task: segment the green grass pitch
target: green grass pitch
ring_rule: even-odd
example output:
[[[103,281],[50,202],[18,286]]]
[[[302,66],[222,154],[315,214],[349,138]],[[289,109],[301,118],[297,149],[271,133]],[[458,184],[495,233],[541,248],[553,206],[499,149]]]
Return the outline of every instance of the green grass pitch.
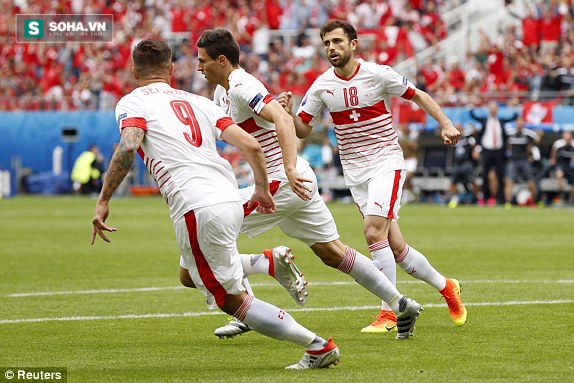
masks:
[[[413,382],[568,382],[574,374],[574,210],[546,208],[491,208],[465,207],[450,209],[436,205],[405,205],[401,210],[400,226],[408,242],[425,254],[440,273],[460,279],[469,315],[468,323],[459,329],[451,323],[445,303],[434,289],[397,270],[399,290],[425,305],[413,338],[401,342],[390,334],[361,334],[360,329],[369,323],[378,310],[379,300],[344,275],[323,265],[304,245],[274,230],[252,239],[240,235],[238,248],[243,252],[259,252],[262,248],[282,244],[292,246],[297,262],[309,281],[307,306],[300,309],[274,280],[261,274],[250,278],[257,296],[288,310],[301,323],[323,336],[333,335],[341,350],[341,364],[326,370],[284,371],[284,367],[299,360],[303,348],[252,332],[231,340],[218,340],[211,332],[226,321],[226,314],[206,310],[200,292],[178,286],[178,254],[167,206],[160,197],[113,199],[108,224],[118,227],[110,245],[101,241],[89,246],[94,199],[75,197],[20,197],[0,200],[0,367],[68,367],[68,382]],[[367,254],[360,216],[354,205],[330,204],[343,241]]]

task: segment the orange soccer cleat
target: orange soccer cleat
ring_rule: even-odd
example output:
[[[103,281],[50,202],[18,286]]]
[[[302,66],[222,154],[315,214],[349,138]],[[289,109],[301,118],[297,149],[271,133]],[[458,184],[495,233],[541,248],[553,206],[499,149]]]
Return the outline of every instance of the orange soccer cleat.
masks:
[[[368,326],[363,328],[360,332],[373,333],[385,333],[393,331],[397,331],[397,319],[395,313],[391,310],[384,310],[382,308],[378,315],[376,316],[374,321]]]
[[[444,289],[440,291],[440,292],[445,299],[447,303],[449,310],[451,318],[456,326],[461,326],[465,324],[467,319],[467,311],[461,299],[460,294],[461,290],[460,283],[455,279],[446,278],[446,285]]]

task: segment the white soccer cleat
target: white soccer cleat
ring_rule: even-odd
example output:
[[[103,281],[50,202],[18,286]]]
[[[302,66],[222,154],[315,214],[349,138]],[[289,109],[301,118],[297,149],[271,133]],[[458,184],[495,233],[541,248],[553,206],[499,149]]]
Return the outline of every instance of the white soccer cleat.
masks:
[[[282,286],[286,288],[289,293],[298,305],[303,306],[306,302],[307,293],[306,288],[307,283],[302,272],[298,268],[294,262],[294,256],[291,252],[291,249],[285,246],[278,246],[271,249],[267,249],[263,250],[264,255],[269,259],[269,274],[277,280]]]
[[[419,303],[412,299],[403,296],[399,302],[399,312],[397,316],[397,328],[398,332],[395,339],[406,339],[413,335],[416,320],[423,308]]]
[[[306,350],[304,354],[298,363],[287,367],[284,369],[299,369],[322,368],[326,368],[332,365],[338,365],[340,358],[340,353],[336,344],[332,341],[332,337],[329,337],[327,344],[323,349],[314,351]]]
[[[246,324],[231,316],[228,323],[223,326],[218,328],[214,330],[214,335],[218,336],[220,339],[225,338],[232,338],[238,335],[251,331],[250,327]]]

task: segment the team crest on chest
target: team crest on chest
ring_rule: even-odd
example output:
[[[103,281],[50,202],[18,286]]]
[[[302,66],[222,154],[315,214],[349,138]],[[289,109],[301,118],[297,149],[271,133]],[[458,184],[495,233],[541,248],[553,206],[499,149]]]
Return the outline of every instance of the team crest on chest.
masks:
[[[371,89],[375,87],[376,85],[374,80],[368,80],[362,83],[363,88],[367,90],[367,89]]]

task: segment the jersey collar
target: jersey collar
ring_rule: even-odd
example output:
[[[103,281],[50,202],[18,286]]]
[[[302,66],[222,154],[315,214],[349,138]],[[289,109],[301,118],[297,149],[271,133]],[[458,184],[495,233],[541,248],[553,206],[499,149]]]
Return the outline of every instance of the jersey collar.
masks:
[[[346,78],[341,76],[336,72],[335,68],[333,68],[334,72],[335,75],[339,78],[345,81],[349,81],[350,80],[354,77],[356,76],[360,69],[362,61],[362,59],[360,59],[359,58],[357,67],[355,71],[350,77],[346,77]]]

